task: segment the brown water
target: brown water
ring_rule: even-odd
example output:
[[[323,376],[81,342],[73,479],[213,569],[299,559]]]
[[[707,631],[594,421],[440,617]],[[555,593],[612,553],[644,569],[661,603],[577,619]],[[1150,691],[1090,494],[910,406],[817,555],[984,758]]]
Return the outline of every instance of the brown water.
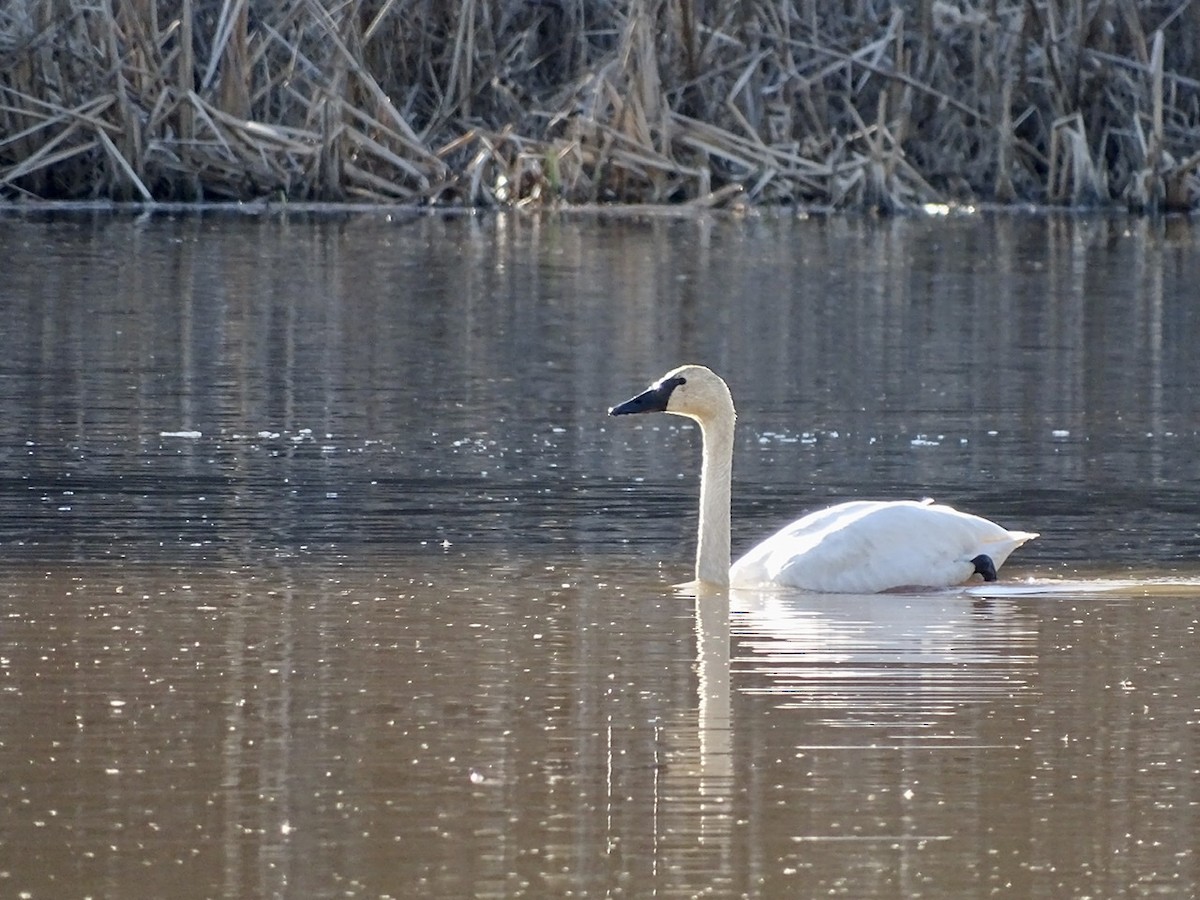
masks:
[[[1200,889],[1200,469],[1199,237],[1185,222],[983,217],[883,221],[459,217],[52,216],[8,213],[0,227],[0,897],[740,896],[889,898],[1194,896]],[[690,576],[698,451],[693,429],[676,419],[607,420],[603,411],[680,361],[706,362],[728,377],[740,406],[734,505],[735,551],[805,509],[846,497],[932,496],[1044,535],[1011,558],[998,591],[858,597],[750,594],[692,597],[669,586]]]

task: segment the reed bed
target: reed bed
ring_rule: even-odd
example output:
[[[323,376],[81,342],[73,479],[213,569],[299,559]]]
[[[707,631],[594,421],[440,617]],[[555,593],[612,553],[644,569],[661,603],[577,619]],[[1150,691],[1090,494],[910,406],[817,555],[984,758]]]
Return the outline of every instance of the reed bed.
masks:
[[[1122,205],[1145,211],[1193,208],[1200,183],[1200,2],[1193,0],[486,0],[28,0],[0,5],[0,199],[349,201],[433,205],[531,205],[613,203],[720,205],[801,204],[888,211],[930,203],[1017,202],[1075,205]]]

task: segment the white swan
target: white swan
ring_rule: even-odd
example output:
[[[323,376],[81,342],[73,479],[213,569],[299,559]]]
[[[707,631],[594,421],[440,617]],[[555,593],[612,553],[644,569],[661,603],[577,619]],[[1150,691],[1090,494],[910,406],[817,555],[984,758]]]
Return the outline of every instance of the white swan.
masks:
[[[735,410],[727,384],[707,367],[687,364],[668,373],[646,391],[608,410],[611,416],[660,411],[688,417],[699,423],[703,442],[698,539],[695,581],[722,587],[776,585],[825,592],[873,593],[903,587],[943,587],[961,584],[977,573],[990,582],[1012,551],[1038,534],[1010,531],[986,519],[928,501],[850,501],[805,515],[754,547],[730,566],[730,500]]]

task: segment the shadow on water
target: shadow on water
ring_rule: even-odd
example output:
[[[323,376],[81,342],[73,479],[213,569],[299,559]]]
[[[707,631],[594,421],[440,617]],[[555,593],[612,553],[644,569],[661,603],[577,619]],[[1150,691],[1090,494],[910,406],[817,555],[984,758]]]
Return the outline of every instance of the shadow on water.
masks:
[[[687,896],[1022,897],[1188,895],[1200,881],[1196,636],[1200,490],[1196,466],[1200,327],[1193,300],[1200,255],[1191,227],[1107,219],[573,221],[553,218],[1,217],[6,267],[0,358],[0,894],[203,896]],[[682,360],[709,362],[732,382],[739,407],[734,493],[735,552],[806,510],[850,497],[931,496],[1043,535],[1008,561],[996,587],[869,597],[752,593],[680,596],[669,588],[691,570],[698,454],[695,429],[676,420],[610,425],[605,408]]]

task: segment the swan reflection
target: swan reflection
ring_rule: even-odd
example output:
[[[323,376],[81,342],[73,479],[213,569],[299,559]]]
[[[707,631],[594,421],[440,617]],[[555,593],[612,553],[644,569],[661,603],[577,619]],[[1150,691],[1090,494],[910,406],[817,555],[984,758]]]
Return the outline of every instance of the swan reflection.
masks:
[[[728,884],[732,878],[731,860],[734,829],[734,739],[730,691],[730,667],[729,592],[691,584],[678,595],[680,602],[692,599],[694,614],[696,692],[694,703],[665,723],[661,739],[668,750],[655,786],[654,807],[656,868],[672,883],[695,884],[698,878],[715,884]]]
[[[865,870],[884,866],[876,852],[883,841],[906,869],[931,841],[948,841],[952,834],[914,816],[894,826],[877,819],[875,797],[910,806],[913,786],[922,791],[940,790],[939,760],[956,759],[963,748],[1011,753],[1011,738],[988,724],[991,709],[1019,702],[1036,678],[1036,620],[1020,598],[977,598],[959,590],[877,595],[819,594],[774,590],[727,590],[692,584],[682,590],[694,609],[696,705],[666,724],[665,746],[672,748],[655,789],[655,859],[672,880],[702,870],[715,884],[731,882],[729,863],[750,842],[755,846],[771,839],[763,829],[783,828],[795,846],[856,841],[836,855],[853,858]],[[751,821],[773,822],[740,834],[734,824],[750,771],[777,784],[797,777],[813,791],[823,784],[845,796],[845,808],[832,815],[814,810],[757,807]],[[794,850],[797,858],[819,859],[822,851]],[[842,829],[842,815],[855,821],[862,832]]]
[[[931,720],[950,715],[964,704],[1025,691],[1034,660],[1035,629],[1026,616],[1008,600],[978,600],[956,590],[898,594],[817,594],[771,590],[734,590],[730,599],[740,692],[776,696],[778,707],[801,706],[810,712],[820,710],[827,724],[843,726],[889,724],[894,727],[928,729]]]
[[[728,777],[732,775],[732,727],[730,693],[730,609],[729,592],[697,585],[695,599],[695,622],[698,686],[698,729],[701,776]]]

